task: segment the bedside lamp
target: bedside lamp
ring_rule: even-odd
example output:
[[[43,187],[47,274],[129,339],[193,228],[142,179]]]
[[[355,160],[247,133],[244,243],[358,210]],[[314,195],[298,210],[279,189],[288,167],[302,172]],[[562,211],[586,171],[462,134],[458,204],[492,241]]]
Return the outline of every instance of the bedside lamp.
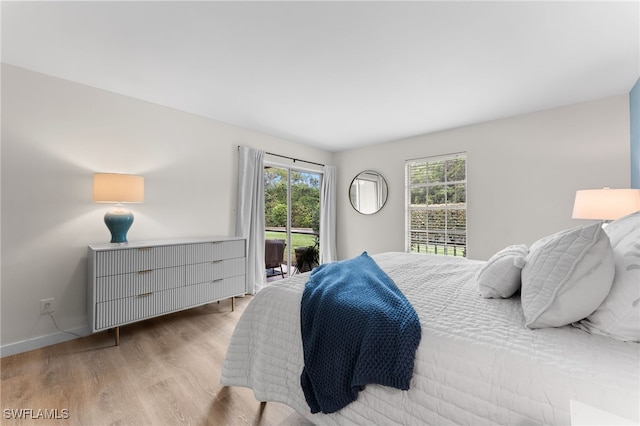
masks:
[[[589,219],[602,220],[606,223],[637,211],[640,210],[640,189],[616,189],[604,188],[602,189],[580,190],[576,192],[573,211],[572,218],[577,219]]]
[[[126,235],[134,219],[133,215],[129,210],[124,207],[122,203],[140,203],[144,201],[144,177],[124,174],[100,173],[94,174],[93,189],[93,198],[94,202],[107,203],[116,203],[116,206],[105,214],[104,219],[106,225],[111,233],[111,243],[127,243]]]

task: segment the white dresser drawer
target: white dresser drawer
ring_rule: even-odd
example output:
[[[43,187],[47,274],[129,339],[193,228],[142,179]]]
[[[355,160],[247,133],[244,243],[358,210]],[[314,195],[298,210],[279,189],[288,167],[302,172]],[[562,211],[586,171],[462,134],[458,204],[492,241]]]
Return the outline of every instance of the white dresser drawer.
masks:
[[[185,288],[184,296],[188,305],[195,306],[205,303],[211,300],[219,300],[228,297],[231,295],[240,295],[245,293],[245,277],[243,276],[229,278],[216,280],[192,285]]]
[[[105,276],[156,269],[162,267],[168,267],[181,265],[185,264],[185,245],[168,245],[170,246],[143,247],[128,249],[100,251],[96,255],[96,276]]]
[[[186,267],[186,283],[187,285],[222,279],[241,275],[245,275],[246,266],[246,262],[245,258],[237,258],[218,261],[194,264]]]
[[[186,256],[189,263],[198,263],[245,257],[245,240],[234,240],[230,241],[210,242],[190,245],[186,249],[187,253]]]
[[[140,320],[145,319],[172,312],[180,307],[182,289],[171,289],[173,290],[158,291],[127,298],[98,303],[96,307],[96,317],[95,330],[106,329]]]
[[[149,270],[116,275],[101,276],[96,279],[96,302],[100,302],[134,296],[154,291],[166,290],[184,285],[184,279],[186,267],[182,266]]]

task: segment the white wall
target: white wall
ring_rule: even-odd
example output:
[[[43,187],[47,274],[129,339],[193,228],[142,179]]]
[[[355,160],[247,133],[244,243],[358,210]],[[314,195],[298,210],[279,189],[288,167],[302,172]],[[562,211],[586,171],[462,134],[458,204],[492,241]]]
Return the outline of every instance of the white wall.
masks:
[[[92,176],[94,172],[115,172],[139,174],[145,176],[145,203],[129,205],[136,218],[128,234],[129,241],[178,237],[228,235],[235,233],[235,221],[237,145],[244,145],[328,164],[333,163],[333,154],[156,105],[3,64],[2,69],[1,224],[1,333],[2,355],[50,344],[72,336],[58,333],[49,317],[39,314],[39,300],[54,297],[57,304],[56,317],[60,326],[82,334],[87,332],[86,303],[86,244],[109,241],[110,235],[102,220],[109,205],[92,203]]]
[[[607,187],[628,189],[630,176],[629,123],[629,102],[627,94],[586,103],[500,120],[340,153],[338,157],[338,255],[342,259],[357,255],[364,250],[373,253],[388,251],[404,251],[405,208],[404,165],[407,159],[466,151],[468,172],[468,258],[486,259],[504,246],[521,243],[528,244],[545,235],[586,222],[571,219],[574,193],[578,189]],[[351,208],[347,193],[350,182],[357,173],[368,169],[376,170],[385,177],[389,186],[389,201],[379,213],[369,216],[360,215]]]

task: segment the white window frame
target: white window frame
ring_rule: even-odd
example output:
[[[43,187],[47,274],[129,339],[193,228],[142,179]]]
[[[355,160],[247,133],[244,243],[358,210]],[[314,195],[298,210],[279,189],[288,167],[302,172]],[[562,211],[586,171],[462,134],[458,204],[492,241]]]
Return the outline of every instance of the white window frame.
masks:
[[[412,232],[425,232],[424,245],[424,253],[460,256],[466,257],[468,245],[467,232],[467,217],[466,212],[468,208],[467,179],[467,152],[461,152],[443,155],[406,160],[405,165],[405,248],[405,252],[421,252],[421,244],[418,244],[418,249],[413,251],[414,242],[412,238]],[[465,197],[464,205],[456,204],[449,205],[446,199],[444,205],[439,204],[437,210],[445,210],[445,225],[443,230],[439,229],[429,232],[429,220],[425,220],[425,229],[412,229],[411,211],[434,210],[428,203],[423,207],[416,207],[411,204],[412,198],[412,188],[424,187],[428,194],[429,187],[445,185],[460,185],[464,185]],[[447,174],[445,169],[444,182],[430,182],[412,183],[410,170],[414,165],[438,162],[446,162],[446,161],[464,157],[465,163],[464,179],[456,181],[447,181]],[[454,210],[465,210],[465,216],[464,231],[451,229],[447,222],[448,212]],[[434,234],[442,234],[442,241],[437,244],[431,244],[429,236]],[[451,242],[451,238],[455,239],[464,236],[464,246]]]

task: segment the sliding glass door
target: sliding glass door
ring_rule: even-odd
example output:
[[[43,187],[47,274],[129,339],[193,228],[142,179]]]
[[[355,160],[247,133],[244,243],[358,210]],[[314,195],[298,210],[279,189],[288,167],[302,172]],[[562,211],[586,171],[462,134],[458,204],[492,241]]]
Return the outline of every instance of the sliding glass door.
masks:
[[[265,240],[284,240],[285,248],[282,261],[282,272],[277,268],[267,268],[267,275],[270,280],[308,270],[313,266],[314,254],[318,253],[318,243],[320,216],[320,195],[321,173],[292,168],[287,166],[267,165],[264,170],[265,188]]]

